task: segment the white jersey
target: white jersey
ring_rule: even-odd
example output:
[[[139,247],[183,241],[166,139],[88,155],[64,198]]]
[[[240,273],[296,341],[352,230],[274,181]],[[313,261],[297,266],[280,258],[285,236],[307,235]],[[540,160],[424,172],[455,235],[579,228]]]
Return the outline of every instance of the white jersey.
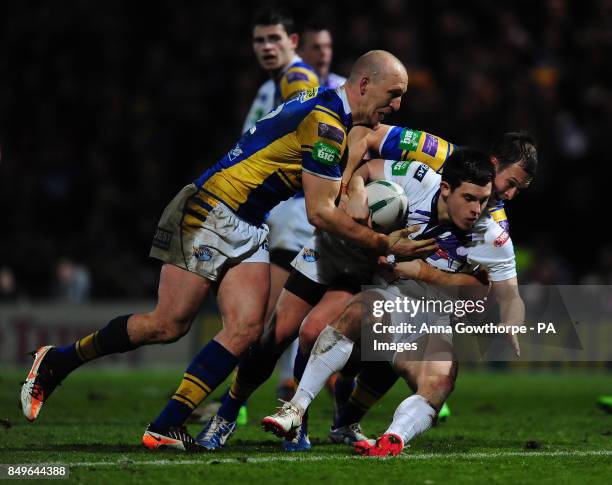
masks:
[[[439,224],[437,220],[437,206],[440,190],[441,175],[426,165],[418,162],[386,160],[384,165],[385,179],[396,183],[403,187],[408,197],[409,206],[406,225],[420,225],[419,231],[410,236],[415,239],[435,238],[440,249],[426,259],[429,264],[441,270],[452,272],[473,272],[480,266],[486,268],[490,281],[503,281],[517,276],[513,245],[508,233],[486,212],[471,230],[464,232],[459,230],[450,224]]]
[[[321,86],[326,87],[331,89],[335,89],[345,84],[347,80],[346,78],[337,74],[330,72],[326,79],[321,79]]]
[[[419,230],[410,236],[414,239],[435,238],[440,249],[426,258],[427,263],[443,271],[472,273],[482,266],[488,271],[488,276],[491,281],[503,281],[516,276],[515,258],[512,242],[507,232],[487,213],[478,220],[474,228],[469,231],[461,231],[451,224],[439,224],[437,218],[437,205],[440,192],[441,176],[424,164],[418,162],[386,160],[384,167],[385,179],[399,184],[404,190],[408,199],[408,212],[406,218],[406,226],[419,225]],[[329,285],[338,277],[352,277],[357,284],[368,284],[375,267],[375,261],[360,248],[327,233],[319,233],[314,236],[291,263],[294,268],[317,283]]]

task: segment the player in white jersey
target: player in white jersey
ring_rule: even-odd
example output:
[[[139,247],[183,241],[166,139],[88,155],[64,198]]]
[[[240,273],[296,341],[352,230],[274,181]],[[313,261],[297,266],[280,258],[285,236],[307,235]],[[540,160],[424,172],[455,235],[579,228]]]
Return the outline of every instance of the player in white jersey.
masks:
[[[326,87],[334,89],[342,85],[346,82],[346,78],[330,71],[333,54],[333,39],[330,29],[321,23],[312,22],[304,26],[301,31],[298,49],[298,52],[305,62],[314,68],[319,77],[320,85]]]
[[[413,237],[436,237],[441,248],[428,258],[428,263],[449,271],[466,271],[478,263],[490,270],[493,289],[501,308],[501,322],[520,322],[524,316],[524,308],[516,287],[516,272],[514,268],[514,256],[509,235],[484,212],[485,224],[472,235],[471,231],[486,207],[496,170],[486,155],[472,150],[463,149],[455,152],[446,163],[442,178],[423,164],[410,164],[405,172],[394,180],[405,185],[410,201],[409,222],[421,221],[420,227]],[[277,414],[264,418],[262,424],[266,430],[281,436],[291,436],[301,424],[302,417],[328,375],[343,368],[360,334],[363,303],[373,297],[365,291],[355,297],[340,316],[319,335],[296,394],[290,403],[286,403]],[[404,437],[392,436],[400,444],[391,450],[389,446],[390,437],[386,435],[371,449],[394,453],[408,439],[428,428],[451,390],[456,374],[456,365],[452,357],[442,362],[411,362],[410,365],[394,360],[397,369],[408,382],[416,382],[416,394],[408,399],[408,411],[401,409],[400,415],[416,416],[414,426],[401,428],[410,430]],[[354,174],[351,187],[363,184],[364,179],[393,175],[393,162],[372,161]],[[485,238],[471,237],[482,232],[484,227]],[[513,347],[518,353],[518,342],[513,338]]]

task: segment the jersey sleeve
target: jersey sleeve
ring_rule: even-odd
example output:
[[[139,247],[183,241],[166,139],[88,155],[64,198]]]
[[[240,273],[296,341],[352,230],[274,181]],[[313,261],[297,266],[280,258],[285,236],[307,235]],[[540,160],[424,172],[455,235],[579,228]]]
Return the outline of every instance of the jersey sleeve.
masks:
[[[504,230],[509,233],[510,232],[509,227],[509,223],[503,202],[499,202],[495,207],[489,209],[489,214],[497,224],[499,224],[502,228]]]
[[[322,109],[313,109],[302,121],[296,131],[301,148],[303,161],[302,170],[320,177],[335,180],[341,180],[341,167],[340,163],[346,149],[347,135],[345,127],[332,111],[327,112]]]
[[[435,186],[439,185],[439,176],[428,166],[422,163],[414,161],[405,161],[385,160],[384,165],[384,172],[385,180],[393,182],[401,186],[410,200],[415,201],[420,199],[423,194],[427,193]]]
[[[381,143],[379,149],[379,153],[382,158],[393,160],[416,160],[429,166],[439,173],[442,169],[445,162],[455,149],[455,145],[437,136],[421,131],[392,126],[388,130]]]
[[[319,86],[319,78],[312,70],[302,66],[292,66],[284,73],[280,81],[280,89],[281,97],[283,101],[289,100],[299,93]]]
[[[489,219],[489,223],[487,229],[484,234],[484,240],[482,244],[477,244],[473,247],[469,249],[467,258],[470,263],[484,267],[488,271],[488,276],[491,281],[502,281],[517,277],[515,257],[513,244],[509,234],[492,219]]]

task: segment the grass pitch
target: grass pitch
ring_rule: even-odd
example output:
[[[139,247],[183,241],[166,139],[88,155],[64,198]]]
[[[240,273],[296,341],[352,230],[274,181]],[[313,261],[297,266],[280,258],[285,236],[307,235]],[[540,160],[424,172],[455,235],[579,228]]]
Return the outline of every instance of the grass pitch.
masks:
[[[178,382],[182,371],[105,371],[85,368],[74,373],[52,396],[35,423],[27,423],[17,406],[20,383],[27,371],[0,371],[0,464],[58,463],[70,466],[70,481],[85,483],[266,483],[409,483],[432,484],[467,483],[609,483],[612,472],[612,417],[597,409],[594,404],[599,394],[612,392],[611,374],[522,372],[504,373],[462,372],[450,401],[453,416],[414,441],[402,456],[386,459],[355,457],[349,447],[327,444],[326,438],[331,412],[331,400],[325,392],[312,405],[310,426],[313,449],[310,453],[291,454],[281,451],[278,440],[260,430],[258,420],[275,408],[274,382],[269,383],[249,401],[249,425],[240,428],[223,452],[196,454],[169,452],[149,452],[140,446],[140,438],[147,423],[155,417]],[[370,413],[363,422],[365,433],[375,435],[384,431],[397,404],[408,395],[405,385],[399,383]],[[190,431],[196,435],[202,426],[190,424]]]

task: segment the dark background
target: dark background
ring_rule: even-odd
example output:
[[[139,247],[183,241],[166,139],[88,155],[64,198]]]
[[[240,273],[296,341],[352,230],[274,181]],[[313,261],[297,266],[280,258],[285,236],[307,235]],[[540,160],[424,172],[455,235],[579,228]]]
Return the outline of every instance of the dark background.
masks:
[[[25,1],[3,5],[0,17],[0,211],[0,267],[13,273],[18,286],[12,297],[50,297],[57,283],[57,264],[67,257],[90,273],[93,298],[154,296],[159,264],[147,257],[152,235],[164,207],[180,188],[194,179],[235,143],[254,94],[265,76],[255,61],[250,42],[250,20],[256,5],[230,0],[219,2],[163,2],[155,3],[81,0],[57,3]],[[529,129],[539,142],[540,169],[532,188],[508,205],[512,234],[518,253],[522,282],[569,283],[586,282],[609,283],[612,275],[612,252],[602,228],[607,225],[612,117],[612,2],[608,0],[520,2],[450,1],[412,2],[391,0],[376,2],[353,1],[288,3],[298,21],[322,17],[335,33],[334,71],[346,75],[354,58],[372,48],[389,49],[407,65],[411,81],[400,112],[390,122],[435,133],[455,143],[488,148],[503,131]]]

